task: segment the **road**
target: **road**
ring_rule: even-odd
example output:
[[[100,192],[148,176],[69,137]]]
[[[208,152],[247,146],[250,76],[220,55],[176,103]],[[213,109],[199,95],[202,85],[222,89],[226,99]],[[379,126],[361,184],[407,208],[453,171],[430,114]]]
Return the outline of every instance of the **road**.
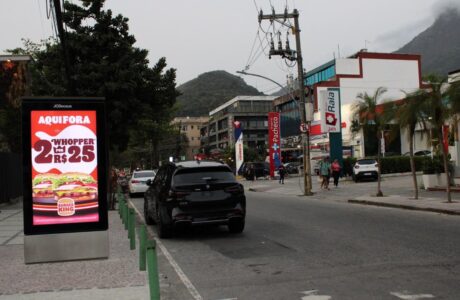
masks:
[[[317,198],[308,198],[262,193],[247,192],[247,219],[245,233],[238,235],[229,234],[225,227],[195,229],[172,239],[161,241],[203,299],[291,299],[314,300],[341,299],[458,299],[460,294],[458,280],[460,276],[460,220],[458,216],[354,205]],[[132,198],[133,203],[142,211],[142,198]],[[178,286],[180,280],[169,283],[174,288],[185,289]]]

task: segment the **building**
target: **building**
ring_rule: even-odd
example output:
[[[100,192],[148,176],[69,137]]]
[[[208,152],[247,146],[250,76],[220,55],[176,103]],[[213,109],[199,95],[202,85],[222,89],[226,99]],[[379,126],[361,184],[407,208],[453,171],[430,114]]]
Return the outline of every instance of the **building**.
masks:
[[[375,154],[376,150],[375,143],[365,143],[362,131],[358,132],[353,132],[353,104],[356,100],[358,94],[366,92],[371,95],[380,87],[385,87],[388,91],[384,95],[384,100],[399,100],[405,98],[405,93],[409,93],[423,87],[421,76],[421,56],[409,54],[372,53],[363,50],[347,58],[334,59],[306,73],[304,78],[305,84],[309,89],[308,97],[314,103],[314,119],[310,128],[310,142],[312,150],[317,149],[325,152],[329,152],[329,135],[321,130],[321,115],[318,102],[323,100],[322,95],[329,88],[339,89],[341,104],[341,116],[342,138],[344,149],[348,149],[351,155],[358,157]],[[281,97],[275,101],[277,110],[281,112],[281,129],[283,139],[287,142],[300,135],[299,124],[296,101],[291,97]],[[388,151],[400,153],[408,152],[407,137],[403,131],[400,135],[392,144],[386,145]],[[416,144],[417,150],[425,150],[427,146],[420,142]],[[295,148],[296,144],[291,144],[288,148]],[[288,136],[282,133],[287,132]]]
[[[256,148],[267,144],[268,138],[268,112],[273,111],[272,103],[276,96],[237,96],[213,110],[209,114],[209,122],[207,128],[202,131],[202,146],[211,149],[224,149],[235,143],[233,132],[233,122],[239,121],[242,127],[243,133],[243,140],[245,145]]]
[[[186,144],[187,146],[184,152],[185,154],[185,160],[193,160],[196,154],[200,153],[200,146],[201,148],[200,139],[200,132],[203,126],[209,121],[209,117],[177,117],[173,119],[172,124],[177,126],[180,133],[186,136],[187,143]]]

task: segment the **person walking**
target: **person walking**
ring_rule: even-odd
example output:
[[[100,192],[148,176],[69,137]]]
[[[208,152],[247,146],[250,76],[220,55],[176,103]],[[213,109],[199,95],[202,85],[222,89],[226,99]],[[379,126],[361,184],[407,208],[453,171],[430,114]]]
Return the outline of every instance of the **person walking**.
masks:
[[[286,171],[284,166],[281,164],[278,169],[279,175],[279,184],[284,184],[284,180]]]
[[[329,191],[329,182],[331,170],[331,165],[329,161],[329,157],[324,157],[320,164],[320,174],[322,178],[321,187],[321,189],[328,189]]]
[[[339,159],[334,159],[333,163],[331,165],[332,174],[334,185],[337,189],[338,185],[339,179],[341,172],[342,167],[341,166],[338,160]]]

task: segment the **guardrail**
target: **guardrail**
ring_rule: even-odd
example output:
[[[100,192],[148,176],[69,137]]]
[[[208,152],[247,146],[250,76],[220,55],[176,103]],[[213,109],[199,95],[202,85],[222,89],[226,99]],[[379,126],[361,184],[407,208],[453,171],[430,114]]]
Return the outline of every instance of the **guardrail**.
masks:
[[[139,244],[139,271],[148,271],[148,277],[150,296],[151,300],[160,300],[160,293],[158,269],[158,265],[155,240],[148,238],[147,232],[145,224],[140,224],[140,226],[136,227],[136,217],[134,209],[130,206],[120,188],[119,186],[117,193],[118,204],[118,211],[124,227],[128,232],[128,236],[130,243],[130,249],[135,251],[136,245],[136,228],[138,230]]]

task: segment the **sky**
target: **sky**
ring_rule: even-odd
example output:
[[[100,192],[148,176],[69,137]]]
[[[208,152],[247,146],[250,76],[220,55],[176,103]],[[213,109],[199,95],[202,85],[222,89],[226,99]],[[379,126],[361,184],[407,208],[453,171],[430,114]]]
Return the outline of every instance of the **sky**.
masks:
[[[285,84],[288,74],[297,74],[297,66],[276,56],[269,59],[267,43],[271,36],[263,32],[281,31],[283,46],[286,38],[287,27],[277,23],[273,26],[266,20],[259,25],[258,14],[261,8],[265,14],[270,14],[272,6],[276,13],[282,13],[287,4],[288,12],[298,9],[301,34],[301,47],[303,58],[303,67],[308,71],[336,57],[347,57],[364,48],[374,52],[388,52],[395,51],[431,25],[437,16],[447,7],[455,7],[460,9],[460,0],[256,0],[106,0],[105,8],[129,18],[130,32],[137,38],[136,46],[149,50],[149,58],[152,65],[161,57],[166,57],[168,66],[177,69],[177,81],[179,85],[197,77],[201,73],[217,70],[224,70],[235,75],[237,71],[247,68],[247,72],[268,77],[281,84]],[[37,41],[53,35],[52,22],[46,15],[47,0],[3,0],[0,15],[1,34],[0,51],[22,46],[21,37]],[[242,76],[245,82],[268,94],[278,91],[277,86],[269,81],[251,76]],[[295,37],[289,33],[290,48],[295,50]],[[279,42],[274,35],[275,46]],[[79,0],[71,0],[77,4]]]

